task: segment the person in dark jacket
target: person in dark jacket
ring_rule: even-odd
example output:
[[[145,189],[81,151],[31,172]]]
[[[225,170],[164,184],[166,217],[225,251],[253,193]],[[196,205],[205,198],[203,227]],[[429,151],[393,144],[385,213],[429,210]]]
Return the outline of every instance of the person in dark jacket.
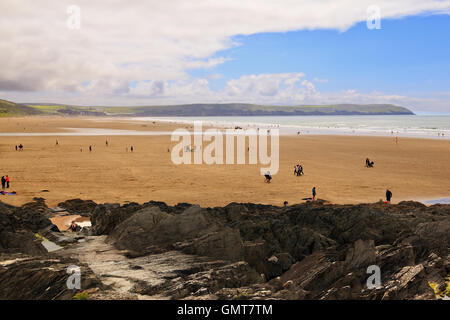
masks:
[[[386,199],[389,204],[390,202],[392,197],[392,193],[388,188],[386,191]]]
[[[270,183],[272,178],[270,172],[271,171],[266,171],[268,172],[264,175],[265,177],[265,182]]]
[[[1,182],[2,190],[4,190],[5,189],[6,181],[5,177],[3,175],[1,178]]]
[[[312,192],[312,200],[314,201],[316,197],[316,187],[313,187]]]

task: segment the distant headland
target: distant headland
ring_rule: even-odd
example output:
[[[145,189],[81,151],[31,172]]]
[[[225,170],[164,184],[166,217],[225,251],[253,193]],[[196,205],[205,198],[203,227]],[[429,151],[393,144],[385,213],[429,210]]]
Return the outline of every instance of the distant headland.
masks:
[[[111,107],[105,106],[79,106],[49,103],[24,103],[20,104],[0,99],[0,116],[48,115],[103,116],[141,117],[150,116],[261,116],[305,116],[312,115],[316,116],[327,115],[415,115],[412,111],[404,107],[387,104],[369,104],[365,105],[359,104],[312,105],[282,106],[231,103],[217,104],[189,104],[175,105]]]

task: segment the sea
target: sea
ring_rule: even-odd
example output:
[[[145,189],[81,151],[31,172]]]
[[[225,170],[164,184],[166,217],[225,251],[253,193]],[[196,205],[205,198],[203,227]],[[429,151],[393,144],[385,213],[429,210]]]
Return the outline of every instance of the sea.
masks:
[[[446,115],[403,115],[353,116],[277,116],[213,117],[135,117],[130,119],[144,121],[153,121],[157,120],[175,123],[182,123],[191,124],[195,121],[201,121],[204,126],[214,126],[232,128],[238,127],[243,128],[280,128],[280,134],[329,135],[362,135],[408,137],[442,139],[450,139],[450,114]]]
[[[101,122],[114,120],[129,121],[140,121],[150,123],[154,121],[161,121],[171,123],[177,123],[183,126],[187,124],[191,125],[196,121],[200,121],[204,127],[209,126],[222,128],[263,129],[279,129],[280,135],[341,135],[364,136],[387,136],[437,139],[450,139],[450,114],[444,115],[413,115],[343,116],[261,116],[197,117],[144,117],[94,118],[90,119],[99,123],[99,128],[62,128],[61,132],[0,132],[0,136],[82,136],[105,135],[172,135],[170,131],[150,131],[109,129],[101,128]]]

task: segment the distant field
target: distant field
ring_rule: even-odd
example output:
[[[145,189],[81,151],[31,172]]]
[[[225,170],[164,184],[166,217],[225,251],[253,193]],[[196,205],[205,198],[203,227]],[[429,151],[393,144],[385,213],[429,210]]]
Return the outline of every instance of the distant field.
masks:
[[[54,114],[58,113],[58,111],[65,108],[64,106],[46,105],[31,105],[29,106],[40,111],[43,113],[48,114]]]

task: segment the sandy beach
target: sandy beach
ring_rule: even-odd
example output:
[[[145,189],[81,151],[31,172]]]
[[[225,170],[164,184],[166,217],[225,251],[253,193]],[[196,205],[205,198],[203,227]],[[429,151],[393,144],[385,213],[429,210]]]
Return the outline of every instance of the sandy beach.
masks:
[[[245,164],[241,165],[175,165],[171,160],[170,150],[175,144],[168,135],[152,136],[56,136],[40,136],[0,137],[0,175],[9,175],[11,182],[10,191],[16,191],[17,195],[0,195],[0,201],[15,205],[20,205],[30,201],[35,197],[45,198],[49,206],[55,206],[60,202],[73,198],[89,199],[99,203],[163,201],[171,205],[181,202],[195,203],[204,206],[220,206],[234,202],[282,205],[285,200],[291,204],[303,202],[302,198],[310,196],[312,187],[316,185],[318,197],[336,203],[376,202],[383,198],[387,187],[393,192],[393,201],[434,199],[450,196],[450,140],[401,138],[397,145],[392,137],[354,136],[280,136],[280,168],[270,184],[264,183],[264,178],[259,174],[260,165]],[[76,118],[38,117],[22,118],[0,118],[0,132],[63,132],[62,128],[97,128],[148,131],[167,131],[190,126],[164,123],[121,120]],[[293,165],[302,163],[306,175],[299,177],[293,175]],[[375,167],[369,169],[364,167],[366,156],[375,162]],[[15,151],[14,145],[24,144],[24,151]],[[135,152],[129,152],[132,145]],[[89,152],[90,144],[94,149]]]

